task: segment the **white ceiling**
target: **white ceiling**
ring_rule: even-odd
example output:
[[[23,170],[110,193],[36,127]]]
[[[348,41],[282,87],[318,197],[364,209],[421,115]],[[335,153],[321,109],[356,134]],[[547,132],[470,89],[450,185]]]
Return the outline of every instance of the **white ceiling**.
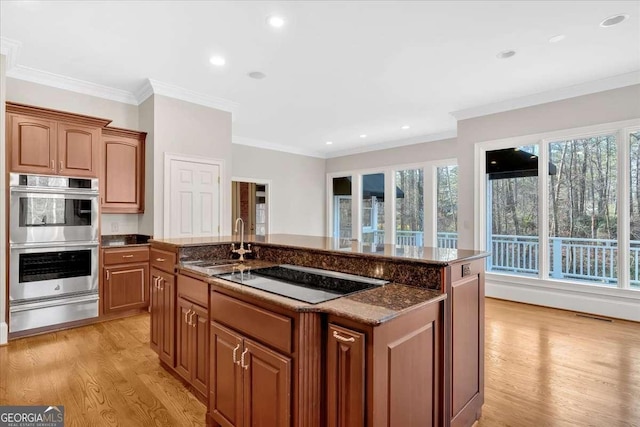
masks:
[[[136,93],[148,78],[240,104],[233,126],[234,138],[249,143],[264,142],[295,151],[328,156],[424,140],[454,134],[456,125],[452,112],[616,76],[640,70],[640,1],[488,1],[420,2],[362,1],[302,2],[108,1],[62,2],[52,1],[0,2],[0,36],[21,42],[17,65]],[[631,17],[617,27],[601,28],[598,24],[605,18],[623,12]],[[266,16],[277,13],[286,19],[286,25],[278,30],[266,25]],[[219,69],[208,62],[213,54],[223,55],[228,63]],[[510,48],[518,52],[509,60],[498,60],[495,54]],[[268,76],[261,81],[246,77],[250,71],[261,71]],[[547,40],[558,33],[567,35],[564,41],[552,44]]]

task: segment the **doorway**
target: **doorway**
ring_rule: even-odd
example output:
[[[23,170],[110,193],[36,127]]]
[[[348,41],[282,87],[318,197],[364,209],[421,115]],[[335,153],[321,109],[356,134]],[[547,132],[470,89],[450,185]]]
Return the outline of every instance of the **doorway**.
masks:
[[[232,182],[232,231],[237,217],[241,217],[245,223],[246,233],[260,236],[264,236],[269,233],[270,205],[270,198],[269,196],[270,184],[267,180],[250,180],[238,178],[234,178]]]

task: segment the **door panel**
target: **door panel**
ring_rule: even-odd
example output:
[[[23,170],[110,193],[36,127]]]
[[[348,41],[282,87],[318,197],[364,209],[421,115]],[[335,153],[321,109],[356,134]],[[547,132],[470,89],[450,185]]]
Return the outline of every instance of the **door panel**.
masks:
[[[162,327],[160,331],[162,335],[160,353],[160,359],[172,367],[174,367],[175,359],[175,294],[174,278],[173,275],[163,274],[160,281],[161,301],[162,311],[161,315],[162,319]]]
[[[209,348],[208,317],[208,312],[204,309],[195,305],[193,309],[196,313],[193,319],[193,328],[192,361],[192,382],[195,388],[206,396],[208,385]]]
[[[104,148],[105,178],[103,183],[104,189],[104,199],[105,203],[124,203],[135,204],[139,202],[139,198],[136,184],[139,179],[140,169],[140,143],[134,140],[133,142],[115,140],[117,141],[104,141]]]
[[[97,171],[99,142],[101,133],[99,129],[95,128],[58,123],[58,173],[62,175],[97,177]]]
[[[142,264],[134,264],[123,267],[109,267],[105,269],[108,273],[105,282],[105,304],[104,309],[106,313],[123,310],[147,307],[149,303],[148,272],[148,263]]]
[[[172,159],[169,164],[169,170],[164,172],[169,176],[168,198],[170,207],[165,220],[165,237],[185,237],[214,236],[219,235],[220,217],[219,219],[220,194],[219,187],[220,169],[218,165],[184,161]]]
[[[234,357],[238,361],[243,350],[242,346],[243,342],[241,336],[212,321],[210,327],[211,360],[210,373],[210,388],[209,405],[212,416],[217,423],[224,427],[243,427],[243,421],[242,406],[243,402],[242,395],[242,368],[234,361]]]
[[[158,355],[160,351],[160,330],[162,321],[161,312],[161,294],[159,290],[159,286],[158,281],[160,277],[159,272],[155,269],[152,268],[151,273],[151,282],[150,303],[151,307],[150,330],[150,346]]]
[[[176,312],[176,372],[182,376],[186,381],[190,382],[191,378],[192,364],[191,366],[192,352],[191,343],[192,327],[188,322],[191,316],[193,304],[181,298],[178,298],[178,306]]]
[[[56,174],[56,149],[57,131],[56,122],[52,121],[36,119],[27,116],[13,115],[9,115],[11,122],[10,126],[11,134],[9,143],[11,148],[11,172],[26,172],[48,174]]]
[[[245,343],[246,356],[244,362],[243,382],[244,386],[244,411],[245,425],[268,427],[289,427],[290,421],[291,359],[277,353],[246,338]]]

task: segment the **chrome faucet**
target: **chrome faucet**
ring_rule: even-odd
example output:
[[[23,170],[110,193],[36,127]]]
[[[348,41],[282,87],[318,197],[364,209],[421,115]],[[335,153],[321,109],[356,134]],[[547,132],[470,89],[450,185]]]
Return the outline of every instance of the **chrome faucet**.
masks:
[[[248,244],[248,249],[244,249],[244,222],[242,218],[238,217],[235,222],[235,228],[234,233],[238,233],[238,223],[241,222],[240,245],[239,249],[235,249],[235,245],[233,242],[231,245],[232,253],[236,253],[240,255],[239,261],[244,261],[244,254],[251,253],[251,244]]]

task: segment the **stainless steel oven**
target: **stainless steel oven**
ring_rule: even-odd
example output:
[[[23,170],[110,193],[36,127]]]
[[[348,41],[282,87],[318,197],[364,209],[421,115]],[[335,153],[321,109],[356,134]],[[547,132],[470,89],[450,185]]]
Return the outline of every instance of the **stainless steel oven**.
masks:
[[[10,243],[70,242],[75,241],[93,242],[98,240],[98,180],[66,177],[41,176],[11,173],[9,182],[10,186]]]

